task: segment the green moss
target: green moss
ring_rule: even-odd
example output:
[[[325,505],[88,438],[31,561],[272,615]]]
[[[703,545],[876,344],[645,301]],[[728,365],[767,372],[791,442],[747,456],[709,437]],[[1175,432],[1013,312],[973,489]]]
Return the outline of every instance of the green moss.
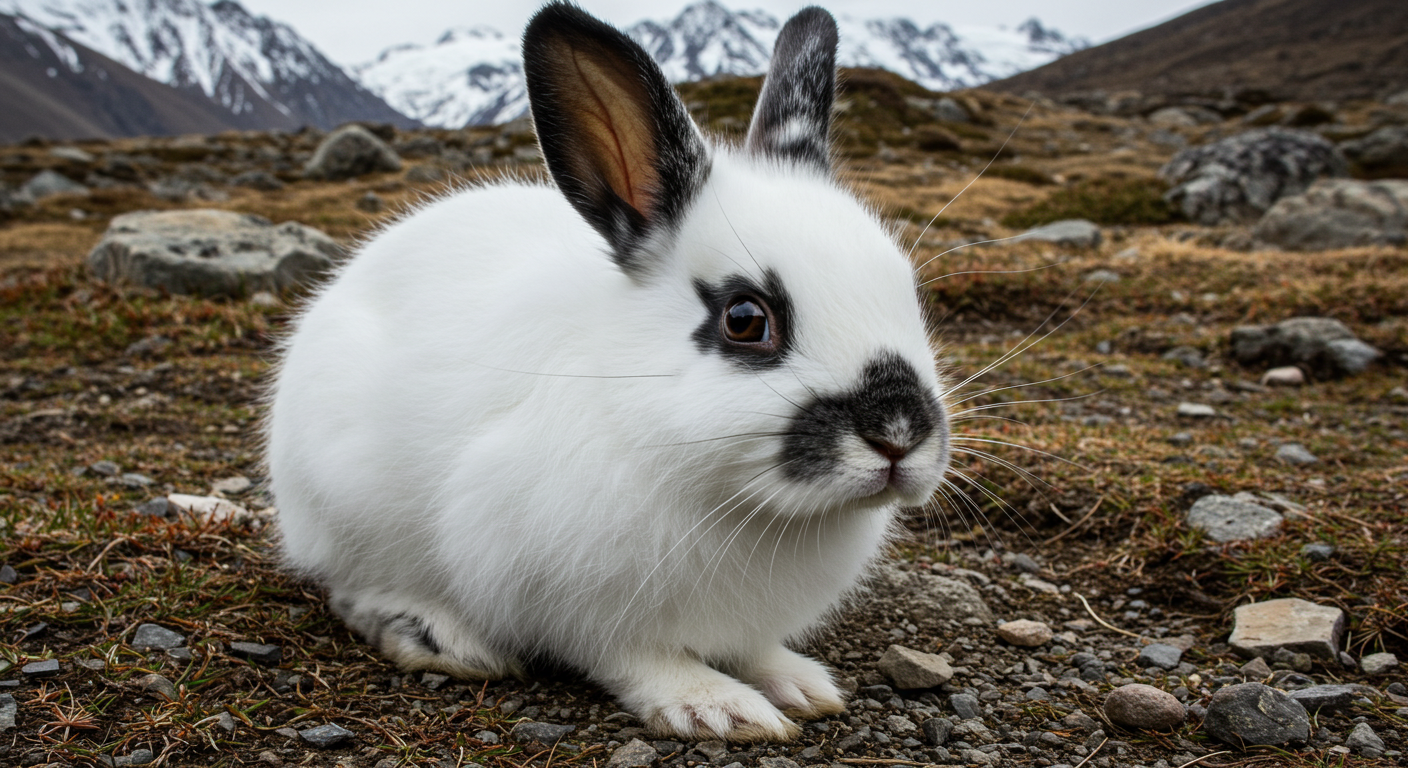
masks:
[[[1080,182],[1070,187],[1058,190],[1045,199],[1005,215],[1001,221],[1003,225],[1012,228],[1026,228],[1065,219],[1086,219],[1102,225],[1156,225],[1172,223],[1181,219],[1179,211],[1162,198],[1166,186],[1156,178],[1136,179],[1097,179]]]

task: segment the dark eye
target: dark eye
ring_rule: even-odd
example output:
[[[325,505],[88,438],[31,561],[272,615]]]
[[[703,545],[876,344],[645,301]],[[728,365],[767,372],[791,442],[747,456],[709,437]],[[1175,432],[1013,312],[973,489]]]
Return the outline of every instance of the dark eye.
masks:
[[[726,306],[721,319],[722,331],[725,338],[733,343],[764,348],[774,347],[770,313],[766,306],[761,300],[747,296],[741,296],[734,299]]]

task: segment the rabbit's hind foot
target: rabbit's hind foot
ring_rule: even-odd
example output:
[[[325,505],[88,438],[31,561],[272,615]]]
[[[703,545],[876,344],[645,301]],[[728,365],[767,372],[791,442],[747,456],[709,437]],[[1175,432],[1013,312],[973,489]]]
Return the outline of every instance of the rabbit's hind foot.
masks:
[[[442,609],[428,608],[414,601],[383,593],[361,592],[334,594],[330,603],[349,627],[379,649],[381,653],[405,671],[427,670],[444,673],[460,679],[493,680],[522,674],[517,660],[489,648],[471,629]]]

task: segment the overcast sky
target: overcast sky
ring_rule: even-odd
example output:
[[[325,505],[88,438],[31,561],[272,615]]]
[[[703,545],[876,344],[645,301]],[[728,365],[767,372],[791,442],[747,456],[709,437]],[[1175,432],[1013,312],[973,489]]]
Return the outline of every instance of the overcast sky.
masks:
[[[336,62],[345,65],[368,61],[389,46],[408,42],[429,44],[448,27],[486,25],[517,37],[535,9],[542,4],[540,0],[274,0],[240,0],[251,11],[290,24]],[[1155,24],[1210,2],[1206,0],[948,0],[941,2],[918,0],[722,0],[722,4],[733,9],[763,8],[782,19],[805,5],[819,4],[835,13],[861,18],[907,16],[923,26],[936,21],[959,25],[1013,26],[1033,16],[1064,33],[1085,36],[1098,43]],[[585,9],[621,27],[646,18],[668,19],[688,4],[688,0],[578,0]]]

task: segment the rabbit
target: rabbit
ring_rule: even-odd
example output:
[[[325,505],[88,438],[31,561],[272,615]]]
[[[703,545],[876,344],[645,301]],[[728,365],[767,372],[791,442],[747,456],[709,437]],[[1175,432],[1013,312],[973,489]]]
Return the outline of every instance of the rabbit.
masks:
[[[541,7],[524,32],[525,71],[534,123],[551,182],[502,180],[437,198],[373,236],[310,300],[291,326],[269,396],[266,456],[287,566],[325,587],[330,606],[352,630],[405,670],[433,670],[466,679],[501,679],[542,661],[575,670],[604,688],[657,734],[691,740],[786,741],[800,733],[796,721],[843,712],[844,698],[827,667],[790,649],[833,614],[898,531],[897,511],[927,502],[942,480],[951,456],[945,390],[926,329],[911,265],[886,225],[835,180],[829,139],[838,31],[828,12],[808,7],[786,23],[742,145],[707,141],[656,64],[632,39],[567,2]]]

